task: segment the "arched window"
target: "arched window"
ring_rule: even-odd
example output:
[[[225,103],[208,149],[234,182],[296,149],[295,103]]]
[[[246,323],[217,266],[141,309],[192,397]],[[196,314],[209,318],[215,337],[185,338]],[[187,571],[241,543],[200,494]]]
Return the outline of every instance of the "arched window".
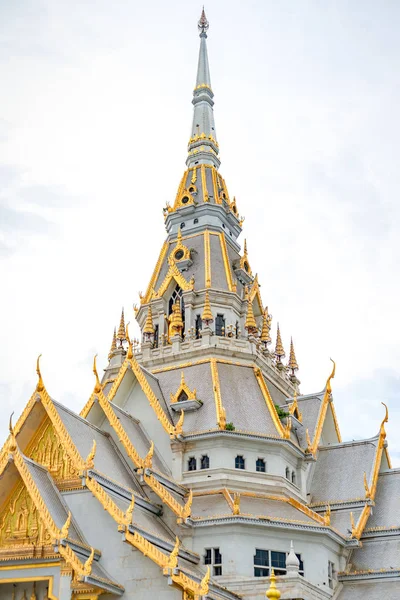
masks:
[[[195,471],[197,467],[197,462],[195,457],[190,457],[188,461],[188,470],[191,471]]]
[[[243,456],[242,455],[238,455],[235,459],[235,468],[238,469],[245,469],[245,460]]]
[[[286,467],[286,469],[285,473],[286,479],[288,479],[290,482],[290,471],[289,467]]]
[[[201,458],[201,469],[206,469],[210,468],[210,460],[208,455],[203,455]]]
[[[185,313],[184,304],[182,298],[182,290],[178,284],[177,284],[170,298],[169,303],[168,314],[171,315],[172,311],[172,306],[179,300],[181,311],[183,324],[185,329]]]
[[[292,483],[295,484],[296,484],[296,475],[295,471],[292,471],[291,478]]]
[[[266,464],[264,459],[260,458],[258,458],[256,462],[256,471],[259,472],[266,472]]]
[[[225,334],[225,319],[223,314],[217,314],[217,315],[215,323],[215,334],[218,336],[224,336]]]
[[[195,333],[196,339],[199,339],[200,337],[200,333],[202,329],[202,320],[201,315],[196,315],[195,324]]]

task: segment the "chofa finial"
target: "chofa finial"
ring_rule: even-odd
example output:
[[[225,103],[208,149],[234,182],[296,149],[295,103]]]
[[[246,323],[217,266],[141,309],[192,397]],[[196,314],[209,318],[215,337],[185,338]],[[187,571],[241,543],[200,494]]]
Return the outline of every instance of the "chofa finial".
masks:
[[[204,34],[206,37],[206,31],[207,31],[209,27],[209,23],[206,17],[204,6],[203,7],[200,19],[198,22],[198,28],[200,32],[200,33],[201,38]]]
[[[40,354],[37,359],[36,372],[38,376],[38,380],[36,388],[36,391],[39,392],[43,391],[44,387],[44,385],[40,369],[40,359],[42,355]]]
[[[97,363],[96,361],[97,357],[97,353],[94,357],[93,362],[93,372],[95,376],[96,381],[94,390],[96,394],[97,393],[101,391],[101,386],[97,370]]]

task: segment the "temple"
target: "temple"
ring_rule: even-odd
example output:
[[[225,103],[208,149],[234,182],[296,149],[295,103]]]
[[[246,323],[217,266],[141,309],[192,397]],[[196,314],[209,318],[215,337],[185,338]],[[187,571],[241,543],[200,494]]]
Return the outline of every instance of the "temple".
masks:
[[[102,595],[106,598],[181,600],[222,600],[276,598],[288,600],[350,600],[400,597],[400,470],[391,468],[385,430],[388,414],[385,406],[373,439],[342,441],[333,401],[335,363],[328,361],[319,392],[301,394],[295,346],[284,330],[275,324],[251,264],[251,243],[238,244],[244,221],[220,171],[220,152],[214,118],[214,102],[207,51],[208,22],[203,9],[199,23],[200,49],[193,99],[193,121],[189,136],[186,166],[175,197],[163,210],[167,235],[146,289],[134,311],[141,331],[141,342],[131,341],[123,312],[115,332],[102,378],[93,359],[93,393],[82,401],[82,413],[76,414],[50,396],[37,359],[37,386],[18,420],[10,419],[9,435],[0,453],[0,600],[95,600]]]

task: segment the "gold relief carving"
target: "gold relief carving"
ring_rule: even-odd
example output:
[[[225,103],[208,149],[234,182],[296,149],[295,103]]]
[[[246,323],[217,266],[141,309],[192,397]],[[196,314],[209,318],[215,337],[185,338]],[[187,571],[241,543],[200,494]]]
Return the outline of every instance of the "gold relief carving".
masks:
[[[210,289],[211,285],[211,261],[210,238],[210,234],[208,230],[205,230],[204,235],[204,252],[205,258],[204,256],[205,264],[205,287]]]
[[[216,410],[217,422],[219,429],[225,429],[226,421],[226,413],[222,403],[221,391],[220,386],[217,364],[216,358],[211,358],[210,363],[212,376],[214,395]]]
[[[19,552],[24,555],[24,550],[28,550],[32,554],[32,548],[51,546],[52,536],[41,521],[39,512],[28,492],[23,482],[20,482],[8,501],[0,514],[0,550],[1,554],[15,554]]]
[[[42,428],[29,445],[25,455],[47,468],[56,482],[77,478],[78,474],[75,468],[65,450],[58,435],[49,419],[47,418]]]

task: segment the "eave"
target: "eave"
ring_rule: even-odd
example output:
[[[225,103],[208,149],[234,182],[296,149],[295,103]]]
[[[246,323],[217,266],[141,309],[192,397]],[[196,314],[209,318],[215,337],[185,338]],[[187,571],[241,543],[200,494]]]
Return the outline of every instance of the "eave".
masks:
[[[242,515],[220,515],[222,516],[191,518],[188,519],[188,524],[194,528],[198,528],[228,525],[244,525],[259,527],[286,529],[294,531],[300,531],[325,535],[339,544],[343,547],[358,547],[361,545],[358,539],[350,539],[346,538],[339,533],[326,526],[311,525],[304,523],[290,521],[282,519],[266,517],[258,517]]]

